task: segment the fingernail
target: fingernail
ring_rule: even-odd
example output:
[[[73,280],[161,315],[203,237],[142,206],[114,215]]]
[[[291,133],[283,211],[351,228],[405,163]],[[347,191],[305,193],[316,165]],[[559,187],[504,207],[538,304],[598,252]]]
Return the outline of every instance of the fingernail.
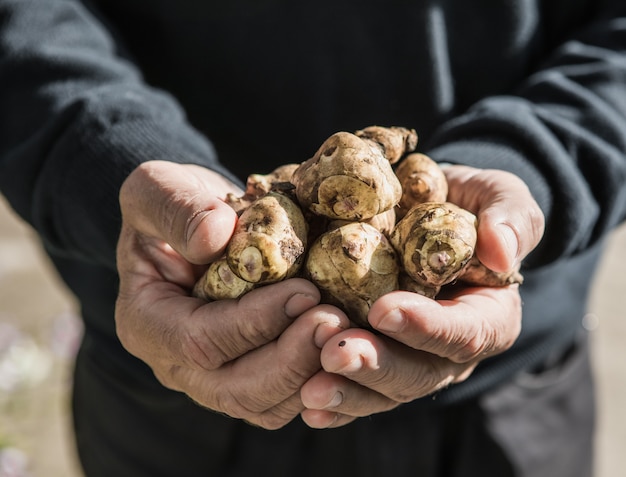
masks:
[[[501,223],[497,225],[500,234],[506,246],[510,256],[512,256],[512,261],[514,265],[517,264],[519,253],[519,244],[518,237],[514,229],[509,225],[505,223]]]
[[[211,211],[209,210],[203,210],[205,211],[200,211],[195,214],[187,224],[187,229],[185,235],[185,239],[187,245],[199,226],[209,215]]]
[[[284,307],[284,311],[287,316],[291,318],[295,318],[314,306],[318,303],[317,298],[311,295],[298,293],[292,296],[286,303]]]
[[[331,336],[333,336],[335,331],[329,327],[324,323],[320,323],[316,328],[314,334],[314,343],[317,348],[321,349]]]
[[[343,394],[340,392],[336,392],[333,397],[323,408],[324,409],[334,408],[340,405],[343,401]]]
[[[404,314],[398,309],[394,309],[389,312],[385,314],[376,327],[377,330],[384,332],[399,332],[404,327],[405,323],[405,318]]]

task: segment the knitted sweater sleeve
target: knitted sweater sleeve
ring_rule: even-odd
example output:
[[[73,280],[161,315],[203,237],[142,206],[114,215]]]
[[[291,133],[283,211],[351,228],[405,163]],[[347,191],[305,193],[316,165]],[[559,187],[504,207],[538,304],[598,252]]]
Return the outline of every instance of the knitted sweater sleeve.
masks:
[[[180,106],[166,93],[148,87],[135,67],[121,55],[112,37],[78,0],[0,0],[0,189],[16,211],[37,230],[46,247],[63,256],[80,258],[111,268],[115,268],[115,249],[120,223],[118,194],[122,181],[137,164],[150,159],[164,159],[177,162],[201,164],[228,175],[218,163],[212,145],[188,124]]]
[[[428,147],[428,151],[433,157],[449,162],[466,164],[482,168],[496,168],[510,171],[520,176],[529,186],[548,219],[543,241],[529,258],[528,265],[539,266],[563,257],[572,256],[600,242],[626,215],[626,9],[622,1],[605,1],[597,18],[582,31],[561,44],[546,62],[511,95],[491,97],[478,102],[467,113],[444,124]]]

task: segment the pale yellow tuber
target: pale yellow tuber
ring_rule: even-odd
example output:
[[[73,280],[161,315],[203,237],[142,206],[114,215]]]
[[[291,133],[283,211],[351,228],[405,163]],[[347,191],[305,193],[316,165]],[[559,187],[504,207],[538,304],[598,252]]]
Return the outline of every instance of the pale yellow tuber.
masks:
[[[255,201],[241,213],[237,224],[226,251],[227,262],[234,273],[240,278],[248,282],[259,284],[271,283],[294,276],[300,269],[307,244],[308,227],[301,210],[296,203],[285,194],[273,191]]]
[[[268,174],[252,174],[248,176],[246,184],[245,196],[255,199],[259,198],[268,193],[274,188],[280,188],[282,184],[290,183],[293,174],[300,164],[293,163],[284,165],[278,167]]]
[[[239,215],[256,200],[272,191],[270,190],[283,191],[295,188],[290,182],[293,173],[300,165],[295,163],[283,165],[278,167],[268,174],[252,174],[247,177],[245,193],[242,195],[238,195],[231,193],[227,195],[225,202],[230,205]]]
[[[398,277],[399,269],[396,254],[384,234],[368,224],[352,222],[325,233],[311,246],[305,265],[306,274],[323,292],[323,301],[340,306],[354,322],[361,326],[368,326],[367,315],[373,302],[381,296],[398,288]]]
[[[238,212],[239,220],[223,259],[211,264],[192,292],[207,300],[236,299],[254,288],[295,276],[303,276],[315,283],[321,291],[323,301],[342,308],[357,326],[369,327],[367,317],[372,303],[385,294],[399,289],[434,298],[456,284],[463,286],[504,286],[523,281],[518,269],[508,273],[497,273],[486,268],[474,254],[477,240],[477,219],[473,214],[447,201],[448,184],[442,168],[428,156],[414,152],[418,138],[414,130],[398,127],[370,126],[352,133],[338,132],[329,137],[308,161],[280,166],[268,174],[253,174],[248,177],[245,193],[241,196],[230,195],[225,200]]]
[[[358,137],[371,141],[377,145],[381,150],[386,159],[392,164],[398,162],[405,154],[415,150],[418,141],[418,137],[415,130],[401,127],[392,127],[370,126],[355,132]]]
[[[432,287],[439,287],[451,282],[456,278],[473,255],[477,238],[475,215],[453,204],[428,202],[416,205],[399,221],[391,235],[390,240],[399,256],[405,272],[419,283]]]
[[[200,298],[210,301],[226,299],[235,299],[240,297],[255,287],[254,284],[243,280],[233,273],[225,258],[223,258],[211,264],[202,277],[196,284],[193,290],[193,295]]]
[[[474,255],[462,271],[458,278],[460,282],[462,282],[468,285],[491,287],[499,287],[514,284],[519,284],[523,283],[523,277],[519,270],[519,267],[509,272],[496,272],[489,269]]]
[[[347,132],[340,132],[333,135],[324,142],[313,157],[306,161],[294,172],[292,180],[296,188],[296,195],[301,206],[318,214],[334,219],[340,219],[352,221],[363,221],[392,208],[399,202],[402,193],[401,186],[389,161],[384,156],[381,148],[371,141]]]
[[[390,209],[382,213],[378,214],[368,220],[360,221],[372,226],[386,235],[389,236],[395,227],[396,221],[396,213],[395,209]],[[339,227],[351,222],[351,221],[337,219],[335,220],[329,220],[326,229],[328,230]]]
[[[447,180],[442,169],[436,162],[426,155],[419,153],[413,153],[406,156],[398,165],[395,172],[401,184],[403,192],[397,208],[398,217],[402,218],[414,205],[426,202],[444,202],[447,200],[448,188]]]

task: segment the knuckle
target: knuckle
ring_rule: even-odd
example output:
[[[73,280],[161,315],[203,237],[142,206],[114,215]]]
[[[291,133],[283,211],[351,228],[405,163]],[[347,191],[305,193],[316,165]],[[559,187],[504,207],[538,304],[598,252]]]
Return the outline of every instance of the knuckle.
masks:
[[[221,412],[233,418],[240,419],[253,423],[257,422],[259,414],[262,410],[254,410],[251,402],[243,401],[238,393],[228,390],[216,393],[215,397],[210,399],[208,402],[215,402],[215,406],[209,406],[220,412]]]
[[[465,363],[470,361],[483,354],[492,347],[494,340],[492,333],[485,331],[484,328],[481,332],[463,341],[458,351],[452,358],[456,363]]]
[[[257,424],[268,430],[276,430],[282,428],[292,420],[304,410],[304,406],[300,398],[292,395],[291,398],[288,398],[280,403],[259,414],[257,418]]]
[[[267,412],[257,416],[256,421],[256,425],[263,428],[267,430],[277,430],[283,427],[290,422],[293,418],[293,416],[284,416],[277,414],[273,412]]]
[[[181,340],[180,347],[183,359],[192,367],[207,370],[213,370],[218,368],[224,364],[227,360],[225,353],[221,349],[209,336],[205,335],[201,338],[191,331],[182,335],[180,339]]]
[[[161,371],[160,369],[153,369],[154,375],[161,385],[168,389],[176,391],[182,391],[182,388],[179,386],[177,378],[178,372],[181,369],[177,366],[172,366],[165,371]]]
[[[409,402],[413,400],[433,393],[447,386],[452,380],[452,375],[448,373],[442,373],[441,366],[441,361],[436,359],[433,355],[432,359],[428,359],[424,360],[424,365],[420,368],[420,372],[416,373],[415,380],[413,386],[405,386],[405,392],[394,395],[394,400],[403,403]]]
[[[117,336],[120,342],[125,349],[132,354],[135,354],[137,350],[137,346],[135,334],[132,332],[132,328],[129,323],[128,314],[128,307],[124,304],[125,300],[121,295],[117,302],[114,316],[115,320],[115,327]]]
[[[290,364],[286,364],[284,371],[281,377],[281,386],[284,386],[286,392],[290,391],[294,392],[301,388],[304,383],[318,370],[320,369],[320,365],[313,370],[304,370]]]
[[[278,333],[278,331],[268,327],[266,322],[261,319],[247,319],[241,321],[238,330],[238,338],[245,341],[246,347],[251,349],[256,348],[275,339]]]

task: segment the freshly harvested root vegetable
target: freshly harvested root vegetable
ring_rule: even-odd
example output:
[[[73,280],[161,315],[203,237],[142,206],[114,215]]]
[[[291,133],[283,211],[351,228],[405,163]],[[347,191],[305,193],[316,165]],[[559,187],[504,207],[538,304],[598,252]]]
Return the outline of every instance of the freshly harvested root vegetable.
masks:
[[[201,278],[196,284],[193,290],[193,295],[200,298],[210,301],[225,299],[235,299],[240,297],[255,287],[254,284],[243,280],[233,273],[225,258],[212,263]]]
[[[500,287],[515,284],[523,284],[523,276],[519,271],[519,269],[515,269],[509,272],[496,272],[488,268],[474,255],[464,268],[458,278],[459,281],[469,285],[491,287]]]
[[[240,196],[232,193],[228,193],[224,201],[239,215],[246,209],[251,205],[254,200],[245,196]]]
[[[395,209],[390,209],[386,211],[362,222],[363,223],[367,223],[388,236],[390,235],[394,228],[396,223],[396,213]],[[336,228],[351,222],[351,221],[342,220],[336,219],[338,220],[331,220],[328,224],[327,228],[328,230]]]
[[[426,155],[419,153],[413,153],[406,156],[398,165],[395,172],[402,186],[403,193],[398,205],[398,217],[401,218],[416,204],[427,202],[444,202],[447,200],[448,188],[447,180],[442,169],[436,162]]]
[[[246,184],[245,196],[255,199],[267,194],[274,188],[284,183],[290,183],[293,174],[300,164],[287,164],[278,167],[268,174],[252,174],[248,176]]]
[[[225,202],[230,205],[239,215],[256,200],[261,197],[267,194],[272,190],[285,191],[295,188],[290,181],[294,171],[301,165],[296,163],[283,165],[278,167],[268,174],[252,174],[247,177],[246,188],[244,194],[240,196],[232,193],[227,195]]]
[[[401,186],[389,162],[384,156],[381,149],[368,140],[360,138],[354,134],[346,132],[339,132],[334,134],[325,141],[313,157],[301,164],[291,177],[296,189],[297,199],[303,208],[332,219],[340,219],[352,221],[363,221],[392,208],[399,202],[402,193]]]
[[[258,199],[242,212],[226,250],[227,262],[233,272],[241,279],[258,285],[276,282],[294,276],[300,269],[307,244],[308,226],[300,208],[293,200],[283,193],[272,191]]]
[[[388,237],[391,233],[395,227],[396,221],[396,212],[393,208],[381,213],[376,215],[370,219],[365,222],[383,233]]]
[[[398,162],[404,155],[415,150],[418,142],[418,137],[415,130],[402,127],[392,127],[370,126],[355,132],[358,137],[372,141],[380,147],[384,155],[391,164]]]
[[[498,273],[486,268],[474,254],[477,237],[477,219],[472,213],[448,202],[448,184],[444,173],[438,164],[426,155],[414,152],[418,139],[415,130],[399,127],[370,126],[352,133],[338,132],[329,137],[310,159],[299,164],[286,164],[267,174],[248,175],[245,192],[242,196],[229,195],[226,200],[238,213],[239,219],[223,258],[210,265],[193,290],[193,295],[208,300],[237,299],[254,288],[296,276],[308,278],[321,290],[323,303],[332,303],[344,310],[356,325],[369,328],[367,316],[373,303],[384,294],[397,290],[409,291],[434,299],[454,290],[453,285],[498,287],[523,282],[519,269],[508,273]]]
[[[456,279],[473,255],[477,238],[476,225],[476,217],[468,211],[450,203],[427,202],[414,207],[399,221],[389,239],[400,257],[404,270],[411,278],[424,285],[432,287],[440,287]]]
[[[361,326],[368,327],[367,315],[372,304],[379,297],[398,288],[398,280],[399,268],[396,254],[385,235],[366,223],[352,222],[325,233],[310,247],[305,265],[305,274],[321,289],[324,302],[335,304],[346,312],[352,321]]]

